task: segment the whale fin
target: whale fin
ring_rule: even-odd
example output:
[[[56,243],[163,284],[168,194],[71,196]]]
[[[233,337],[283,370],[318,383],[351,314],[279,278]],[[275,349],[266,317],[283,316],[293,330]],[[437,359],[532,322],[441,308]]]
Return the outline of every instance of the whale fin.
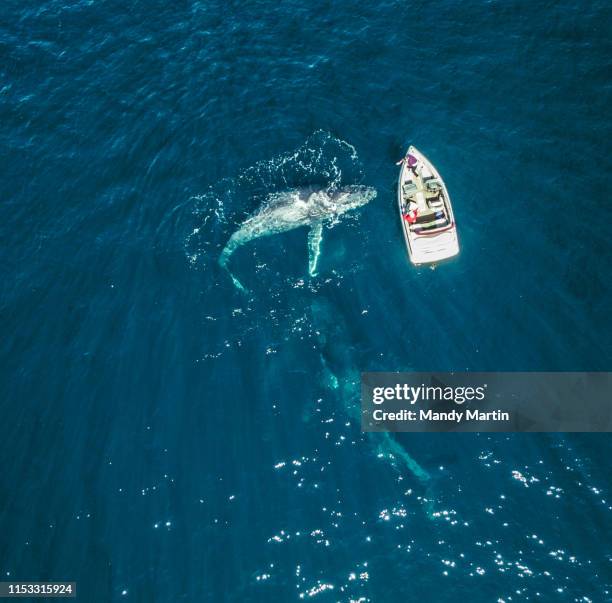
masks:
[[[424,469],[405,449],[397,440],[393,438],[391,434],[387,432],[383,432],[378,449],[379,453],[388,458],[396,459],[409,469],[412,474],[422,482],[428,482],[431,478],[429,472]]]
[[[244,293],[249,293],[248,289],[246,289],[238,279],[231,271],[229,267],[229,258],[233,252],[233,247],[228,244],[223,250],[221,255],[219,259],[219,264],[222,268],[226,270],[232,281],[235,287]]]
[[[248,295],[249,291],[233,274],[229,269],[227,269],[229,276],[230,276],[235,287],[244,293]]]
[[[310,276],[316,276],[317,272],[317,266],[323,233],[323,224],[320,221],[311,227],[308,237],[309,261],[309,272]]]

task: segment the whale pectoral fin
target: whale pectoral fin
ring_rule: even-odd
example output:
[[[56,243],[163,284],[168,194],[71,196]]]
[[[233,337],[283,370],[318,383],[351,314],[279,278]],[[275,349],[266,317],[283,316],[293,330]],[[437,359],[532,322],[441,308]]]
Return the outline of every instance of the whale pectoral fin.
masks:
[[[230,241],[223,250],[219,258],[219,264],[222,268],[226,270],[236,288],[245,293],[249,292],[242,284],[234,275],[231,271],[229,267],[229,259],[235,248],[231,244],[231,239]]]
[[[309,272],[310,276],[315,276],[317,272],[317,264],[320,253],[320,249],[323,233],[323,223],[317,223],[312,226],[308,236],[309,262]]]

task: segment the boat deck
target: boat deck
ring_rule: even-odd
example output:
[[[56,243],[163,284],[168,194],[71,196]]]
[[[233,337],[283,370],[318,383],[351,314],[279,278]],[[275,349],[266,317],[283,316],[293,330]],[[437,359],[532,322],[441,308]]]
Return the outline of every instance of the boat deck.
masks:
[[[407,166],[403,168],[401,184],[402,188],[402,199],[406,210],[417,208],[417,214],[416,222],[410,225],[410,229],[414,232],[418,232],[427,229],[443,227],[449,223],[449,212],[441,185],[433,190],[429,189],[427,183],[431,181],[439,182],[437,176],[431,172],[426,164],[419,164],[418,169],[413,169]]]

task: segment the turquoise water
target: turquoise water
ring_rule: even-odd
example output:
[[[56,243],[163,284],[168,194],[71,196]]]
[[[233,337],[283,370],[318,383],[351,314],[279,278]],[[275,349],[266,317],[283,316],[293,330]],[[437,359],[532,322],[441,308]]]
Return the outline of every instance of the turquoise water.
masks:
[[[0,411],[0,572],[10,580],[76,580],[82,601],[528,601],[612,601],[609,435],[408,435],[379,441],[359,433],[355,382],[362,370],[609,370],[612,339],[610,261],[610,8],[607,3],[443,2],[310,3],[282,2],[8,2],[0,8],[0,228],[2,239]],[[434,270],[409,266],[395,207],[396,162],[413,143],[433,160],[449,187],[459,228],[461,255]],[[231,269],[250,292],[239,292],[217,260],[231,234],[274,194],[298,187],[339,187],[356,184],[376,188],[376,198],[324,228],[317,276],[309,276],[305,227],[243,245],[231,256]]]

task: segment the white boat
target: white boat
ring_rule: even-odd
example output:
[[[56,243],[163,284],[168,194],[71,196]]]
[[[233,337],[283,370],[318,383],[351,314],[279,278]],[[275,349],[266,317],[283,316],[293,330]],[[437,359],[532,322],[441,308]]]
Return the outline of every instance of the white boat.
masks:
[[[402,160],[398,186],[398,203],[403,232],[411,262],[416,265],[434,263],[457,255],[459,251],[457,232],[450,197],[444,182],[436,169],[428,159],[411,145],[404,159]]]

